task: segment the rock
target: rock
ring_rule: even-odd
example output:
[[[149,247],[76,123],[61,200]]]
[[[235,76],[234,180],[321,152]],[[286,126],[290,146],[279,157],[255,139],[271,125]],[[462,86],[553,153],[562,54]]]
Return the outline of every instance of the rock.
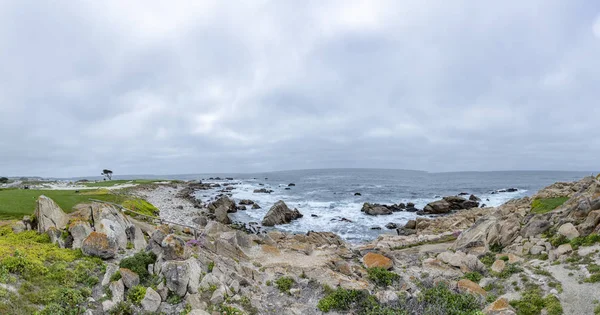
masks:
[[[289,187],[297,186],[293,183],[289,183],[291,184],[288,184],[288,188]]]
[[[558,257],[564,254],[567,254],[573,251],[572,246],[569,244],[563,244],[558,247],[555,252],[557,257]]]
[[[473,201],[477,201],[478,202],[482,200],[478,197],[472,194],[471,194],[469,198],[469,200]]]
[[[125,289],[122,280],[117,280],[119,281],[114,281],[110,283],[109,288],[112,294],[112,302],[116,303],[117,304],[124,301],[124,293]]]
[[[393,211],[387,207],[383,205],[376,204],[364,203],[361,212],[364,212],[365,214],[372,215],[388,215],[393,213]]]
[[[51,227],[61,230],[65,228],[69,220],[67,214],[51,199],[43,195],[41,195],[37,200],[35,212],[34,213],[37,224],[37,231],[41,233],[45,232]]]
[[[202,301],[202,298],[200,294],[187,294],[185,298],[185,300],[186,304],[190,305],[192,309],[205,310],[208,306],[206,302]]]
[[[61,248],[66,248],[66,238],[63,237],[63,232],[59,230],[54,227],[50,227],[46,232],[46,233],[49,237],[52,244],[56,244]]]
[[[259,205],[255,203],[255,204],[252,205],[252,209],[261,209],[260,205]]]
[[[126,268],[120,268],[119,271],[121,275],[124,286],[129,289],[139,284],[140,283],[140,279],[138,274]]]
[[[218,207],[220,208],[215,209],[215,220],[220,223],[225,224],[231,224],[231,220],[228,216],[228,212],[226,208],[222,207]]]
[[[439,200],[430,203],[426,205],[423,209],[424,212],[430,214],[442,214],[449,213],[452,209],[452,205],[448,202],[445,200]]]
[[[492,264],[491,269],[491,270],[497,273],[501,273],[505,268],[506,267],[506,263],[502,260],[497,260]]]
[[[285,224],[289,223],[293,220],[304,217],[297,209],[291,210],[288,207],[284,202],[280,200],[272,207],[265,216],[262,221],[262,226],[272,226],[280,224]]]
[[[199,283],[200,285],[200,279],[202,276],[202,271],[200,266],[196,260],[192,258],[191,258],[187,260],[187,261],[190,278],[190,279],[188,283],[188,291],[191,295],[192,294],[198,293]]]
[[[416,229],[416,220],[408,220],[404,227],[404,228],[411,229]]]
[[[116,305],[115,303],[110,300],[106,300],[102,302],[102,310],[106,313],[107,313],[113,309]]]
[[[462,192],[457,195],[459,196],[465,196],[470,194],[466,192]]]
[[[165,262],[162,269],[162,272],[165,277],[166,281],[166,287],[171,291],[181,297],[185,296],[188,290],[188,286],[190,279],[190,271],[187,262],[183,261],[174,261],[170,260]]]
[[[242,205],[240,205],[236,207],[238,209],[236,210],[243,211],[247,210],[246,206]]]
[[[227,213],[233,213],[237,212],[237,209],[234,201],[229,198],[225,196],[224,196],[211,203],[207,206],[209,213],[217,214],[217,209],[222,208],[221,211],[223,211],[223,210]]]
[[[462,272],[467,272],[485,269],[485,265],[479,261],[479,259],[474,255],[467,254],[461,251],[452,252],[446,251],[447,252],[440,253],[437,257],[439,260],[452,266],[460,268]]]
[[[135,226],[133,230],[133,236],[132,234],[133,242],[132,240],[135,250],[138,251],[145,250],[147,246],[148,245],[143,232],[140,227],[136,226]]]
[[[165,284],[162,281],[158,284],[156,292],[160,295],[162,300],[165,301],[167,300],[168,296],[169,290]]]
[[[462,279],[460,280],[459,280],[457,285],[459,290],[465,292],[467,292],[473,294],[478,294],[483,296],[487,296],[487,292],[477,284],[474,282],[470,280],[466,279]]]
[[[541,234],[548,230],[553,225],[548,220],[540,219],[535,219],[537,220],[532,220],[527,223],[521,230],[521,235],[525,238],[533,237],[537,235]]]
[[[73,239],[72,249],[80,249],[85,238],[89,236],[93,231],[89,223],[85,221],[75,221],[69,225],[69,231]]]
[[[118,271],[119,267],[116,265],[112,263],[108,263],[106,266],[106,270],[102,280],[101,285],[104,286],[108,285],[110,282],[111,277]]]
[[[17,234],[23,232],[27,230],[26,224],[21,221],[17,221],[12,225],[12,229],[13,233]]]
[[[357,192],[353,194],[355,195],[353,196],[361,196],[361,193]]]
[[[387,224],[384,226],[388,229],[395,229],[399,226],[396,225],[398,224],[392,223],[391,222]]]
[[[311,214],[311,217],[316,218],[320,217],[319,216],[315,214]]]
[[[545,247],[543,246],[535,245],[530,248],[529,253],[532,255],[538,255],[542,253],[545,249]]]
[[[570,240],[580,236],[580,234],[573,224],[571,223],[566,223],[562,225],[558,228],[558,233],[566,237]]]
[[[190,315],[209,315],[211,314],[205,311],[206,310],[195,309],[191,311],[187,314]]]
[[[244,199],[239,202],[239,205],[253,205],[256,203],[253,201],[248,199]]]
[[[475,208],[479,207],[479,202],[470,200],[465,200],[461,205],[462,209],[468,209]]]
[[[373,226],[369,228],[372,230],[379,230],[383,229],[379,226]]]
[[[580,234],[586,236],[593,232],[596,227],[600,224],[600,210],[596,210],[589,212],[584,222],[582,223],[578,226],[578,230]]]
[[[99,257],[103,259],[107,259],[111,258],[115,256],[118,250],[118,246],[116,242],[108,237],[105,233],[93,232],[83,241],[81,248],[82,251],[85,255]]]
[[[210,303],[213,305],[218,305],[224,302],[225,296],[227,293],[224,287],[220,286],[217,290],[216,289],[213,293],[210,299]]]
[[[389,290],[385,290],[387,291],[382,291],[375,293],[375,297],[379,303],[386,305],[389,305],[394,303],[398,301],[399,299],[398,295],[396,292]]]
[[[393,266],[393,261],[390,259],[380,254],[370,252],[363,256],[363,264],[368,268],[378,267],[386,269],[391,269]]]
[[[509,301],[505,298],[499,298],[494,302],[487,306],[482,312],[486,315],[516,315],[516,311],[510,306]]]
[[[413,235],[417,233],[416,229],[409,229],[404,227],[402,228],[398,228],[396,229],[397,233],[397,235],[404,236]]]
[[[273,192],[273,190],[271,190],[264,188],[260,188],[262,189],[257,189],[252,192],[255,193],[264,193],[269,194]]]
[[[406,204],[406,208],[415,208],[415,204],[411,202],[409,202]]]
[[[169,234],[162,240],[161,246],[163,249],[163,256],[165,260],[186,260],[190,255],[189,249],[186,247],[185,242],[181,238],[174,234]]]
[[[142,301],[141,300],[141,305],[144,311],[147,312],[156,312],[160,306],[162,299],[160,295],[155,291],[151,288],[150,287],[146,289],[146,293]]]
[[[124,250],[127,249],[128,241],[128,231],[131,231],[134,227],[132,223],[119,209],[112,205],[95,202],[91,204],[91,209],[95,232],[106,234],[108,238],[116,242],[119,248]]]

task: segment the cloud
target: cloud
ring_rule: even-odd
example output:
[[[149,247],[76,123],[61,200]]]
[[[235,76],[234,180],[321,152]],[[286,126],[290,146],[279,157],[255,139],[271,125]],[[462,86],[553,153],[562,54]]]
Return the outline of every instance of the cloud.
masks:
[[[600,109],[597,105],[600,69],[600,4],[541,0],[482,3],[470,1],[319,1],[315,2],[259,1],[231,5],[218,1],[112,1],[31,4],[17,0],[0,3],[0,107],[0,153],[0,174],[14,175],[73,176],[91,175],[108,166],[118,174],[152,173],[245,172],[328,167],[384,167],[438,171],[520,169],[597,170]]]

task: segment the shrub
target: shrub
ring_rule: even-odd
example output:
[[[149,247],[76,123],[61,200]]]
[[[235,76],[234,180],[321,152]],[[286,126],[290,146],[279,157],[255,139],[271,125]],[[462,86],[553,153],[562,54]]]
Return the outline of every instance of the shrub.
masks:
[[[143,252],[143,251],[135,254],[134,256],[123,259],[119,265],[122,268],[126,268],[138,274],[140,278],[140,283],[145,283],[149,280],[150,276],[147,268],[149,264],[154,264],[157,258],[155,254],[151,252]]]
[[[120,273],[120,271],[115,272],[111,277],[110,279],[111,283],[113,281],[117,281],[121,279],[122,277]]]
[[[490,267],[492,266],[495,261],[495,256],[493,253],[489,252],[484,255],[484,256],[480,258],[480,260],[485,266]]]
[[[483,275],[481,273],[477,272],[468,272],[464,274],[464,278],[465,278],[474,282],[477,283],[483,278]]]
[[[214,261],[211,261],[208,265],[208,267],[207,268],[209,273],[213,271],[215,265]]]
[[[518,273],[523,271],[523,267],[522,269],[517,263],[512,263],[514,264],[507,264],[503,271],[499,273],[492,273],[495,275],[500,278],[504,279],[508,278],[513,274]]]
[[[320,300],[317,305],[318,309],[325,313],[333,310],[340,311],[347,311],[355,309],[359,311],[359,314],[365,310],[374,308],[377,304],[375,299],[365,291],[357,290],[350,290],[339,288],[337,290],[333,291]]]
[[[553,247],[557,247],[561,245],[566,244],[570,242],[566,236],[560,234],[556,234],[549,239],[549,241]]]
[[[425,290],[421,292],[419,299],[425,306],[425,314],[440,314],[457,315],[470,314],[475,315],[482,307],[484,301],[473,295],[469,294],[461,294],[451,290],[444,284],[441,283],[433,287]]]
[[[549,212],[555,209],[565,203],[570,198],[566,197],[558,197],[554,198],[542,198],[534,199],[531,204],[531,212],[538,214],[541,214]]]
[[[131,303],[126,301],[123,301],[118,304],[112,309],[109,312],[110,315],[133,315],[134,313],[131,307]]]
[[[173,292],[169,292],[169,294],[167,298],[166,302],[172,305],[178,304],[182,302],[183,301],[182,297]]]
[[[584,280],[584,282],[589,283],[595,283],[600,282],[600,273],[595,273],[597,274],[593,274],[589,277]]]
[[[146,287],[139,285],[130,288],[127,295],[128,300],[135,305],[140,305],[141,301],[142,301],[146,294]]]
[[[596,243],[600,242],[600,235],[594,233],[584,237],[577,237],[571,240],[570,243],[574,250],[578,249],[581,246],[590,246],[595,244]]]
[[[377,267],[373,268],[368,268],[367,271],[369,279],[379,286],[390,286],[401,277],[394,273],[387,270],[388,269]]]
[[[510,304],[516,309],[518,314],[527,315],[536,315],[541,314],[541,310],[545,308],[549,315],[559,315],[563,313],[562,307],[558,299],[554,295],[549,295],[544,298],[540,289],[536,287],[530,287],[525,291],[523,292],[520,300],[511,301]]]
[[[288,277],[281,277],[275,281],[275,283],[279,290],[282,292],[288,293],[292,286],[295,282],[292,278]]]

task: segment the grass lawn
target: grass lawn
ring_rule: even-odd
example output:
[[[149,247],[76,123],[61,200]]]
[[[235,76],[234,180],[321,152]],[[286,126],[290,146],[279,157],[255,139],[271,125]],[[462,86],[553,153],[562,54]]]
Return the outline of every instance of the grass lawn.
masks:
[[[555,198],[550,198],[536,199],[532,201],[531,208],[531,212],[538,214],[546,213],[555,209],[565,203],[570,198],[566,197],[559,197]]]
[[[78,204],[89,202],[90,198],[118,203],[123,202],[126,198],[125,196],[112,194],[106,190],[94,190],[84,191],[77,193],[73,190],[33,190],[11,189],[0,190],[0,220],[7,219],[19,219],[26,215],[32,215],[36,206],[36,201],[39,196],[43,194],[52,199],[67,213],[71,212],[73,207]]]
[[[90,183],[83,183],[84,186],[91,187],[110,187],[118,185],[127,184],[148,184],[166,181],[164,180],[157,180],[138,179],[134,180],[118,180],[102,181]]]

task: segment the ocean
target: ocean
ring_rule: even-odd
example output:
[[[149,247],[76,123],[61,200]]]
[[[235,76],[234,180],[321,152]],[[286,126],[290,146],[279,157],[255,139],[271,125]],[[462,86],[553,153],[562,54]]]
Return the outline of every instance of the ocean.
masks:
[[[592,174],[588,172],[529,171],[469,172],[434,173],[419,171],[368,169],[320,169],[314,170],[286,171],[250,174],[212,174],[179,176],[180,179],[203,179],[208,182],[239,183],[232,192],[234,199],[238,202],[242,199],[250,199],[258,203],[262,208],[240,211],[230,215],[232,220],[246,223],[253,222],[260,222],[271,206],[279,200],[283,200],[290,208],[296,208],[305,216],[289,224],[276,226],[279,230],[296,233],[304,233],[310,231],[329,231],[334,232],[346,240],[355,243],[371,240],[383,233],[395,234],[395,230],[387,230],[384,226],[390,222],[402,225],[418,216],[414,213],[406,212],[397,212],[390,215],[376,216],[366,215],[360,211],[364,202],[385,204],[414,203],[418,209],[422,209],[427,203],[437,200],[442,196],[456,195],[462,192],[477,195],[487,206],[498,206],[511,199],[532,195],[540,189],[558,181],[574,181]],[[197,197],[204,201],[213,196],[215,192],[199,191]],[[273,190],[272,194],[254,193],[253,190],[262,188]],[[491,193],[506,188],[518,188],[516,192]],[[223,179],[219,181],[207,179],[218,176]],[[224,177],[233,177],[234,181],[227,181]],[[381,230],[373,230],[372,227],[381,227]],[[295,185],[286,190],[291,182]],[[351,221],[340,221],[341,217]]]

